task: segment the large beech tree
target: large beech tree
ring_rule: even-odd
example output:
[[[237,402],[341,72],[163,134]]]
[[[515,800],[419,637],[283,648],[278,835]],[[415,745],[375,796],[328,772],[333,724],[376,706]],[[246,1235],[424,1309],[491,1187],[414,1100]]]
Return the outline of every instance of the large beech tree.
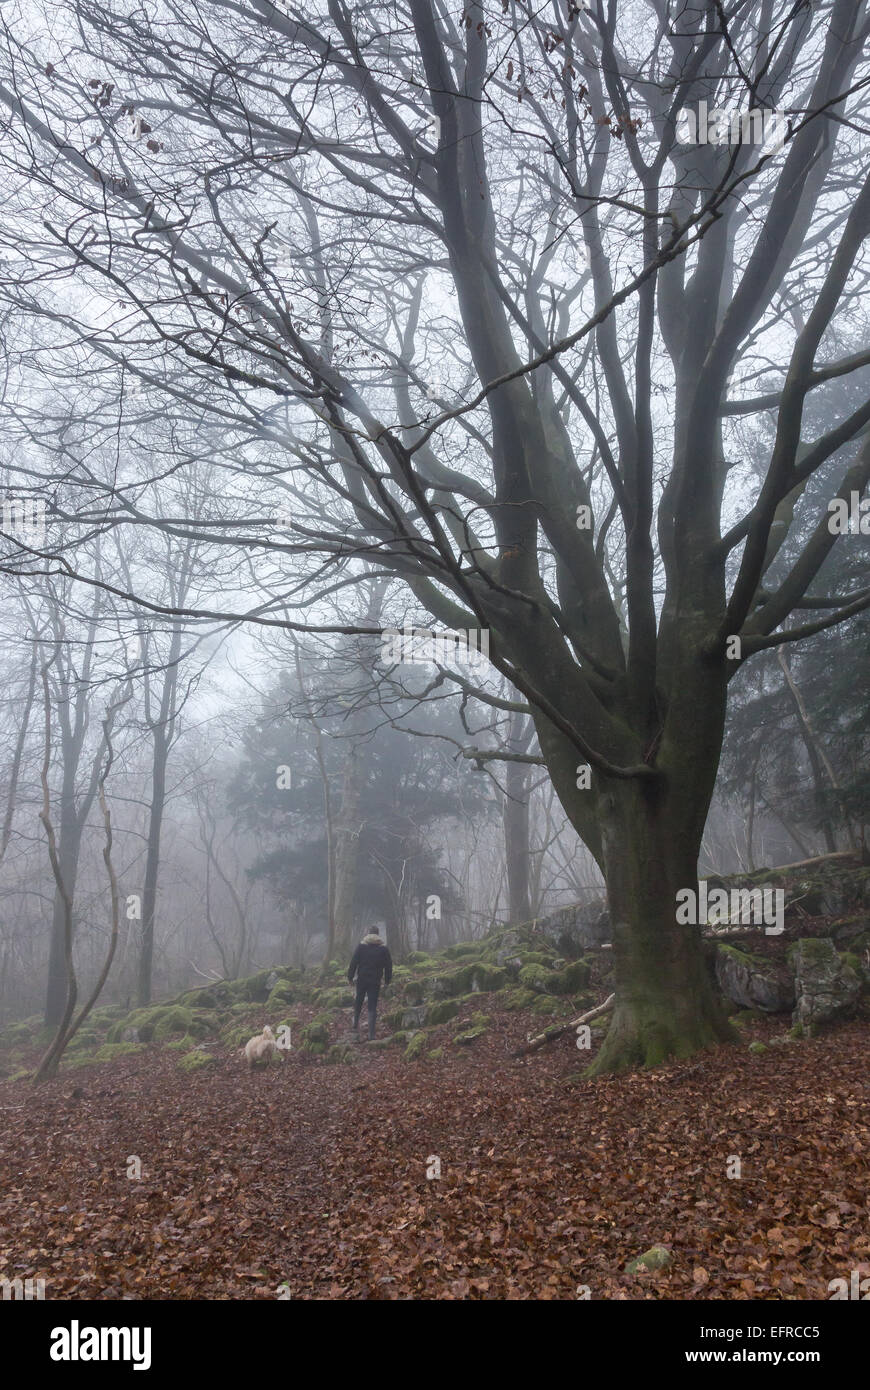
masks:
[[[729,1036],[704,963],[699,930],[675,923],[675,893],[697,882],[697,856],[718,765],[729,678],[752,654],[841,622],[870,604],[870,588],[827,594],[818,575],[836,538],[818,507],[805,546],[774,584],[770,566],[803,507],[806,481],[837,449],[853,446],[837,495],[861,494],[870,474],[870,401],[840,415],[820,434],[802,426],[806,397],[870,361],[870,352],[842,355],[841,327],[861,332],[870,212],[868,144],[861,118],[868,83],[866,5],[855,0],[557,0],[547,4],[445,0],[306,0],[305,5],[264,0],[54,0],[49,40],[34,18],[7,18],[2,101],[7,300],[37,320],[19,365],[87,398],[89,430],[75,442],[18,411],[16,419],[80,499],[48,561],[90,583],[75,561],[74,528],[157,526],[180,538],[204,536],[239,553],[239,591],[218,593],[198,615],[335,631],[317,605],[366,572],[403,581],[414,611],[450,628],[488,628],[491,661],[514,685],[534,720],[540,752],[567,813],[605,872],[611,912],[617,1001],[598,1072],[685,1055]],[[96,475],[86,444],[133,430],[138,413],[157,410],[173,436],[173,459],[153,463],[153,477],[211,459],[224,481],[211,509],[170,515],[153,501],[146,459],[124,477]],[[700,104],[724,112],[731,143],[679,144]],[[762,412],[776,424],[762,476],[743,464],[741,442]],[[787,113],[785,144],[763,143],[756,125],[726,119],[753,109]]]

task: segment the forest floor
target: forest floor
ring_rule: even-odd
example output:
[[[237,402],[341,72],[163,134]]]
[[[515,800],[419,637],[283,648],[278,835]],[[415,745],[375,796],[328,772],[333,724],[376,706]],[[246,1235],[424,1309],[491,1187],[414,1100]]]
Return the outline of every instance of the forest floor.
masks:
[[[812,1039],[749,1053],[746,1043],[782,1032],[782,1021],[759,1021],[744,1030],[742,1043],[682,1063],[612,1079],[583,1081],[573,1033],[528,1058],[510,1055],[542,1021],[499,1010],[485,1036],[436,1060],[406,1061],[396,1049],[358,1047],[354,1065],[332,1065],[291,1051],[283,1065],[252,1074],[237,1050],[223,1049],[203,1071],[182,1073],[175,1055],[157,1045],[101,1065],[83,1066],[35,1089],[25,1081],[0,1082],[0,1275],[45,1278],[46,1298],[153,1299],[575,1299],[587,1289],[592,1299],[828,1299],[831,1279],[870,1274],[867,1210],[870,1101],[866,1064],[870,1025],[858,1021]],[[660,1272],[631,1275],[623,1267],[654,1244],[668,1247],[674,1262]]]

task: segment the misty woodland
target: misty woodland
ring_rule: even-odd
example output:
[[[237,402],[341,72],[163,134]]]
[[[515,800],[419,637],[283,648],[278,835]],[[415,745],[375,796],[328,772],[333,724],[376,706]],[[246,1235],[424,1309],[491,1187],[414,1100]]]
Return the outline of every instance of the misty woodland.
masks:
[[[870,1026],[870,9],[855,0],[7,0],[0,4],[0,649],[0,1297],[4,1299],[387,1299],[818,1300],[870,1298],[865,1064]],[[134,1327],[117,1358],[83,1312],[51,1358],[137,1359]]]

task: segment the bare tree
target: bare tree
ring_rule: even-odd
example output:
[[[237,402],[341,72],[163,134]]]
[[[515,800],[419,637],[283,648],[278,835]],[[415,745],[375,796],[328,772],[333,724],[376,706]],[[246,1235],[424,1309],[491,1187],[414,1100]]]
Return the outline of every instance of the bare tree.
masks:
[[[195,430],[177,431],[172,469],[192,468],[205,448],[225,475],[232,502],[176,517],[154,505],[153,470],[124,493],[95,481],[84,445],[63,447],[65,489],[78,498],[71,526],[157,528],[178,539],[204,534],[246,566],[255,597],[199,604],[194,617],[323,631],[354,631],[317,608],[369,572],[397,577],[438,624],[490,634],[490,660],[529,703],[542,755],[567,814],[605,873],[612,923],[617,1004],[596,1071],[682,1056],[730,1035],[704,964],[699,929],[676,924],[675,893],[692,885],[717,768],[730,676],[753,654],[843,622],[870,604],[867,587],[829,595],[815,581],[836,538],[823,511],[785,573],[775,563],[812,474],[839,448],[855,443],[836,495],[848,502],[870,479],[869,402],[817,435],[801,430],[806,397],[870,361],[868,352],[838,356],[838,322],[861,317],[870,211],[865,132],[853,117],[868,83],[866,5],[853,0],[670,4],[662,0],[502,6],[469,0],[459,18],[437,0],[273,5],[269,0],[208,0],[194,8],[169,0],[156,13],[100,0],[68,0],[70,46],[23,42],[8,25],[4,160],[13,254],[7,298],[59,344],[49,370],[69,374],[80,352],[95,366],[89,437],[117,428],[118,375],[131,375]],[[732,458],[736,427],[769,412],[776,434],[760,484]],[[752,120],[788,108],[786,139],[769,141]],[[101,580],[69,548],[52,562],[88,585]],[[106,308],[91,315],[64,280],[72,268]],[[144,612],[168,611],[134,583],[125,596]],[[279,505],[293,514],[280,536],[271,521]]]

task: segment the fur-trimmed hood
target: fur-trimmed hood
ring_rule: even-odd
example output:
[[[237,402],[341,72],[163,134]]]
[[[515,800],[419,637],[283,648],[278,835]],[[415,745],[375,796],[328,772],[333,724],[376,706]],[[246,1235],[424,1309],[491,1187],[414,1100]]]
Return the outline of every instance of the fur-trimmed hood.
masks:
[[[362,938],[362,944],[371,945],[383,945],[384,943],[380,935],[377,933],[372,932]]]

